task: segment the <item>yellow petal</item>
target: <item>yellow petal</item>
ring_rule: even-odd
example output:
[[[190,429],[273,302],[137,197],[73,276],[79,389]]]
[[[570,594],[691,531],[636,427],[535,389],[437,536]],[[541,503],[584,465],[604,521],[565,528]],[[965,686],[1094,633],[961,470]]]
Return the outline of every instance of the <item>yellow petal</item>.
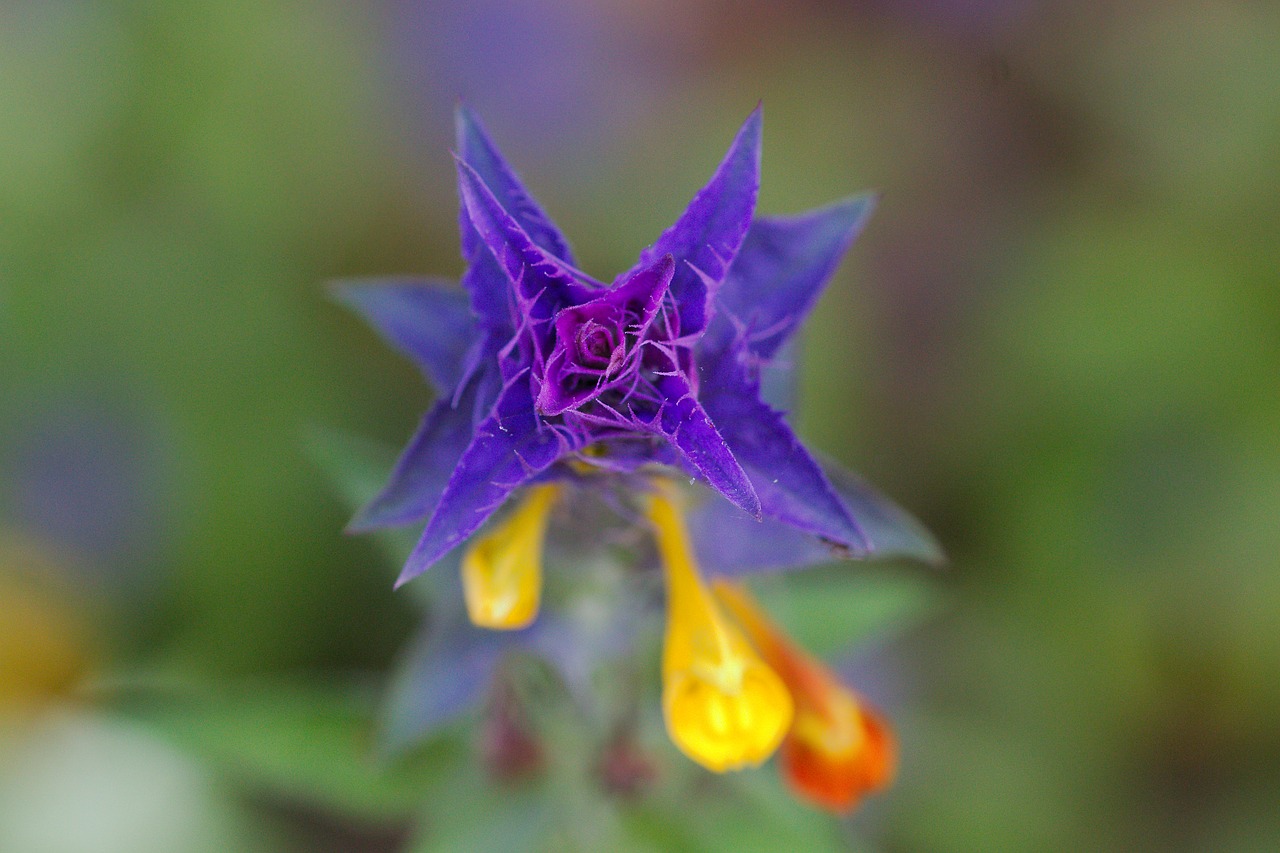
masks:
[[[666,573],[668,610],[663,656],[663,710],[670,737],[686,755],[711,770],[719,772],[760,764],[776,750],[790,725],[793,712],[791,697],[779,677],[759,658],[735,626],[727,620],[700,579],[673,487],[663,484],[649,502],[648,516],[653,526]]]
[[[480,627],[504,630],[519,629],[531,624],[538,612],[542,582],[542,554],[548,515],[559,493],[558,485],[531,487],[513,512],[474,542],[467,551],[462,562],[462,577],[465,601],[471,622]]]

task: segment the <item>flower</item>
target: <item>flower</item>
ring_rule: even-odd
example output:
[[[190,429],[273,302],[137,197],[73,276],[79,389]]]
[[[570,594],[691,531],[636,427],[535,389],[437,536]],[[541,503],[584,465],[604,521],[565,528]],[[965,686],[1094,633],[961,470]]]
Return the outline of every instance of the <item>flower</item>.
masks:
[[[829,811],[844,812],[852,810],[866,794],[885,788],[891,783],[896,763],[896,745],[891,729],[880,714],[838,681],[831,671],[801,649],[761,611],[743,585],[724,580],[716,580],[713,593],[743,628],[764,660],[779,676],[795,702],[795,714],[782,744],[781,759],[784,776],[797,795]]]
[[[580,667],[576,657],[591,649],[559,615],[538,616],[544,534],[556,508],[584,489],[620,491],[652,528],[665,573],[668,615],[663,657],[664,714],[672,740],[694,760],[716,771],[758,764],[769,756],[811,708],[769,657],[760,655],[708,590],[699,575],[699,562],[722,574],[809,565],[838,556],[903,555],[936,561],[937,545],[911,518],[860,481],[821,464],[805,449],[774,404],[788,380],[785,358],[778,358],[873,207],[872,196],[859,196],[792,218],[756,218],[761,121],[759,108],[748,117],[710,181],[631,269],[605,285],[577,269],[566,241],[528,193],[469,111],[459,109],[457,148],[462,248],[467,265],[460,292],[435,281],[354,282],[341,285],[336,293],[419,365],[441,394],[402,454],[384,488],[354,519],[349,529],[362,530],[427,520],[396,584],[415,578],[478,532],[461,557],[462,595],[473,625],[507,630],[506,642],[445,617],[411,660],[420,687],[398,691],[421,725],[438,724],[476,700],[480,677],[492,673],[504,645],[516,645]],[[671,480],[680,473],[726,498],[686,512]],[[428,648],[446,650],[456,665],[431,660]]]
[[[417,576],[476,530],[517,491],[534,483],[577,478],[576,465],[625,473],[653,463],[674,467],[714,488],[751,517],[777,519],[853,555],[874,549],[820,467],[776,411],[760,398],[760,369],[772,359],[816,300],[820,287],[872,209],[872,197],[859,196],[800,217],[752,220],[759,179],[760,110],[748,117],[719,168],[673,226],[641,254],[636,266],[607,287],[577,270],[566,242],[517,179],[469,112],[458,115],[458,167],[466,296],[431,282],[349,283],[338,294],[413,358],[443,393],[407,447],[384,490],[354,519],[350,529],[363,530],[429,519],[399,581]]]
[[[669,733],[682,751],[715,772],[759,764],[775,751],[792,721],[793,702],[779,676],[757,655],[736,627],[726,618],[699,577],[673,485],[662,484],[650,500],[649,513],[666,573],[668,618],[663,653],[663,711]]]
[[[548,514],[558,494],[557,485],[534,486],[515,512],[467,551],[461,567],[464,593],[468,614],[474,625],[493,629],[512,629],[527,627],[536,618],[541,590],[543,540]]]

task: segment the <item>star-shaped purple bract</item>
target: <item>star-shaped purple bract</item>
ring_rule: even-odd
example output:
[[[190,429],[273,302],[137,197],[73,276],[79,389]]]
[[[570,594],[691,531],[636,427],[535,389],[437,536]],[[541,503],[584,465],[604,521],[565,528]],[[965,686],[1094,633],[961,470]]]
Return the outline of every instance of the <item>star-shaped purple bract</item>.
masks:
[[[892,505],[867,490],[865,501],[840,493],[774,407],[761,399],[761,373],[800,324],[873,206],[872,196],[860,196],[793,218],[753,218],[759,180],[760,109],[750,114],[711,180],[632,268],[607,286],[579,272],[564,238],[533,200],[472,115],[463,108],[458,113],[457,163],[465,294],[426,281],[347,284],[337,292],[415,362],[442,393],[405,450],[384,489],[351,524],[357,530],[430,519],[398,582],[419,575],[483,524],[514,492],[531,483],[580,476],[571,461],[623,473],[651,464],[677,467],[729,499],[736,519],[780,523],[845,554],[858,556],[881,550],[857,517],[866,510],[877,521],[895,517]]]

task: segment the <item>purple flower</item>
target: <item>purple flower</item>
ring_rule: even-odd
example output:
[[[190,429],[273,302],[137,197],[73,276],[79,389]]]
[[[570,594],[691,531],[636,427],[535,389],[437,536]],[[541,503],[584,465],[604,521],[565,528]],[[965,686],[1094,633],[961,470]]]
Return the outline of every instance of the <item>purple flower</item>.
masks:
[[[401,746],[475,705],[506,652],[519,648],[548,660],[585,702],[594,666],[625,651],[637,619],[660,604],[642,583],[612,604],[603,623],[559,607],[538,616],[545,532],[555,507],[572,504],[582,518],[584,488],[653,532],[665,578],[664,712],[673,740],[695,760],[716,771],[759,763],[779,744],[793,709],[785,688],[716,605],[699,575],[699,564],[720,575],[811,566],[837,556],[904,556],[937,563],[942,555],[933,539],[912,518],[853,476],[818,462],[800,443],[774,404],[791,395],[789,341],[873,207],[871,196],[860,196],[790,218],[753,218],[759,178],[760,113],[750,115],[711,180],[632,268],[606,286],[578,270],[564,238],[532,199],[468,111],[458,114],[458,173],[462,207],[463,291],[432,281],[351,283],[337,293],[410,357],[441,392],[382,489],[351,524],[357,530],[428,520],[398,582],[405,583],[445,556],[456,571],[435,574],[437,599],[428,629],[398,669],[387,714],[386,739]],[[670,481],[675,471],[726,497],[686,509]],[[465,550],[456,549],[517,493],[520,497]]]
[[[337,293],[410,357],[442,393],[404,452],[385,487],[350,525],[356,531],[429,519],[398,583],[417,576],[471,535],[517,491],[532,485],[612,473],[624,477],[655,465],[679,470],[722,494],[730,504],[715,510],[744,532],[734,547],[772,549],[780,530],[803,537],[805,562],[813,552],[860,556],[890,552],[935,559],[937,546],[906,515],[857,481],[830,478],[774,408],[762,398],[762,374],[797,328],[873,206],[873,197],[859,196],[792,218],[753,218],[758,187],[761,117],[758,109],[749,116],[711,180],[632,268],[606,286],[578,270],[565,239],[533,200],[471,114],[463,108],[458,115],[457,163],[465,293],[431,281],[351,283]],[[760,566],[796,563],[797,556],[757,560]]]

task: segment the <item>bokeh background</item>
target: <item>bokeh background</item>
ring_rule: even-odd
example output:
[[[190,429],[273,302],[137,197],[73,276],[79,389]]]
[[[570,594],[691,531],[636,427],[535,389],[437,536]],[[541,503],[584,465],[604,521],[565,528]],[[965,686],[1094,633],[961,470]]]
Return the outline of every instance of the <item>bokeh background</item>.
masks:
[[[883,192],[879,210],[832,284],[808,330],[798,422],[809,441],[866,475],[935,530],[953,564],[927,580],[940,606],[879,651],[873,666],[893,671],[903,763],[899,785],[849,824],[865,848],[895,851],[1280,850],[1280,6],[1242,0],[1015,2],[1011,0],[682,0],[384,0],[380,2],[11,0],[0,6],[0,704],[15,710],[0,737],[0,849],[16,852],[411,849],[417,807],[441,782],[431,758],[388,770],[351,742],[419,617],[411,596],[391,592],[392,566],[372,541],[341,536],[349,510],[308,450],[319,427],[399,444],[431,398],[414,371],[326,296],[324,281],[353,275],[459,272],[450,150],[452,106],[465,97],[574,243],[586,270],[608,279],[678,213],[758,99],[766,104],[762,211],[793,212],[871,187]],[[156,690],[200,697],[194,712],[161,713]]]

